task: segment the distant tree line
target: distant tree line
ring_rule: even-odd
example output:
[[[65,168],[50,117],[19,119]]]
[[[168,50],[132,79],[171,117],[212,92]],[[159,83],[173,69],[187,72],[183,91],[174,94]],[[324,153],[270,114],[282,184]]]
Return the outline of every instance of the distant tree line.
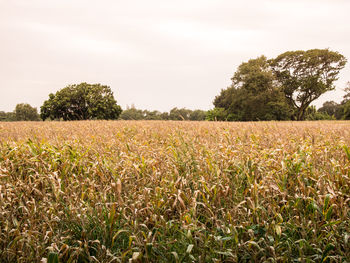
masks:
[[[70,85],[54,93],[49,94],[49,98],[41,105],[40,115],[38,114],[37,109],[27,104],[22,103],[17,105],[14,112],[0,112],[0,121],[27,121],[50,120],[79,120],[102,119],[143,120],[205,120],[207,112],[202,110],[191,110],[183,108],[174,108],[168,112],[150,111],[137,109],[133,106],[123,111],[114,98],[113,94],[110,87],[99,84],[80,83],[75,85]]]
[[[192,110],[184,108],[174,108],[167,112],[153,111],[137,109],[133,106],[122,111],[118,118],[122,120],[182,120],[199,121],[203,121],[207,119],[207,111],[201,110]],[[19,113],[15,111],[13,112],[6,112],[0,111],[0,121],[37,121],[42,120],[37,112],[37,109],[32,107],[28,104],[24,104],[29,106],[26,110]],[[65,120],[62,118],[49,118],[49,120]],[[19,103],[16,107],[16,109],[18,105],[24,105]],[[41,115],[41,116],[45,118],[45,115]],[[28,108],[31,107],[31,112]]]
[[[25,103],[18,104],[13,112],[0,112],[0,120],[5,121],[71,120],[117,119],[128,120],[171,120],[248,121],[271,120],[314,120],[337,119],[350,119],[350,82],[348,82],[343,99],[340,103],[328,101],[318,110],[310,104],[326,92],[335,89],[334,83],[338,78],[338,74],[347,62],[345,57],[339,53],[325,49],[313,49],[305,51],[289,51],[282,54],[273,59],[268,59],[264,56],[244,62],[239,66],[231,79],[233,83],[228,88],[221,90],[220,94],[216,96],[213,102],[215,107],[209,111],[185,109],[176,107],[167,112],[152,111],[137,109],[133,106],[122,111],[116,100],[109,86],[84,83],[70,85],[56,92],[49,94],[49,98],[40,106],[40,116],[37,109]]]
[[[132,107],[128,108],[121,113],[120,119],[125,120],[182,120],[201,121],[206,120],[207,111],[199,110],[192,110],[184,108],[174,108],[169,111],[171,112],[166,112],[152,111],[136,109],[133,105]]]

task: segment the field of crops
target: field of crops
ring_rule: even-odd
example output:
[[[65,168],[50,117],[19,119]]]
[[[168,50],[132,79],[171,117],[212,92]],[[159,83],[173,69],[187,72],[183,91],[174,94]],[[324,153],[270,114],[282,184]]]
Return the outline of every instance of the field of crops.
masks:
[[[83,122],[36,122],[0,123],[0,262],[232,262],[350,262],[350,122],[275,122],[239,123],[141,121],[87,121]]]

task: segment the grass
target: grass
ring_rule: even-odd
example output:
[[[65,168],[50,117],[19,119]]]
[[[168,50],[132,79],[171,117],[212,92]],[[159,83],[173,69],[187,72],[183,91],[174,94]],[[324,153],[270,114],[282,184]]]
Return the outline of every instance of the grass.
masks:
[[[137,121],[87,121],[79,122],[0,123],[0,262],[222,262],[350,262],[350,126],[350,122],[274,122],[240,123]]]

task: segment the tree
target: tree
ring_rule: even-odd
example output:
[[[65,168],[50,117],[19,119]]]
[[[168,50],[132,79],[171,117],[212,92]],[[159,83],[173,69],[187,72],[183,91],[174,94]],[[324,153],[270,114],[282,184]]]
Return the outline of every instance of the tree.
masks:
[[[326,112],[317,111],[315,106],[313,105],[312,105],[308,107],[305,112],[305,120],[312,120],[310,121],[317,120],[334,120],[335,118],[335,116],[334,115],[330,115]]]
[[[318,112],[325,114],[328,114],[329,116],[333,116],[337,119],[341,119],[343,114],[343,109],[342,105],[337,103],[333,101],[328,101],[324,102],[322,107],[318,109]]]
[[[0,121],[16,121],[16,117],[14,112],[8,112],[0,111]]]
[[[120,115],[120,119],[125,120],[141,120],[145,118],[143,111],[135,108],[134,106],[123,111]]]
[[[156,110],[152,111],[144,110],[143,112],[145,116],[145,120],[161,120],[162,118],[162,113]]]
[[[189,120],[191,112],[191,110],[184,108],[179,108],[181,109],[174,107],[176,108],[171,109],[169,115],[169,119],[172,120]]]
[[[343,106],[343,114],[342,119],[346,120],[350,120],[350,101],[346,102]]]
[[[80,120],[95,119],[117,119],[122,111],[121,107],[117,103],[109,86],[94,84],[82,83],[80,84],[70,85],[56,92],[56,94],[49,94],[49,99],[44,102],[43,106],[41,106],[41,118],[45,120],[46,119]]]
[[[168,112],[164,112],[160,114],[161,121],[162,120],[169,120],[169,113]]]
[[[287,102],[283,93],[276,84],[275,77],[265,56],[262,56],[256,59],[252,59],[240,65],[232,78],[232,85],[226,89],[221,91],[220,95],[216,96],[213,103],[215,107],[223,109],[215,112],[210,112],[209,115],[219,114],[221,120],[226,112],[225,120],[245,121],[260,120],[284,120],[290,118],[291,110]]]
[[[190,112],[189,116],[189,120],[194,121],[202,121],[206,119],[206,115],[207,113],[206,111],[197,109],[198,110],[194,110]]]
[[[18,121],[36,121],[40,120],[39,113],[38,115],[37,109],[26,103],[20,103],[22,104],[17,104],[14,111],[15,119]]]
[[[313,49],[306,51],[289,51],[282,54],[270,61],[271,66],[277,79],[280,83],[290,106],[294,107],[294,118],[297,120],[303,120],[305,116],[305,113],[309,105],[322,94],[335,88],[333,84],[337,79],[338,73],[346,65],[346,58],[337,52],[334,52],[327,49]]]
[[[225,121],[227,117],[227,114],[224,108],[219,108],[215,107],[214,109],[208,111],[207,113],[206,120],[211,121]]]

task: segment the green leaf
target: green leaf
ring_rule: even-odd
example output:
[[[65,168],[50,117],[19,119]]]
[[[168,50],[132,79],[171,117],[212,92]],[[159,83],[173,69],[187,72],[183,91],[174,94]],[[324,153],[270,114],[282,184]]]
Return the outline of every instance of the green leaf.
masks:
[[[325,212],[328,208],[330,197],[330,196],[331,195],[327,194],[324,201],[323,212],[324,214]]]
[[[53,252],[50,252],[47,259],[47,263],[57,263],[59,262],[59,258],[57,253]]]
[[[335,249],[335,246],[332,244],[327,244],[322,255],[322,262],[326,262],[324,261],[326,260],[328,255],[330,251]]]
[[[325,218],[326,221],[329,221],[332,215],[334,205],[333,205],[330,207],[329,208],[326,213]]]
[[[350,152],[349,148],[345,145],[344,144],[343,148],[349,161],[350,161]]]

